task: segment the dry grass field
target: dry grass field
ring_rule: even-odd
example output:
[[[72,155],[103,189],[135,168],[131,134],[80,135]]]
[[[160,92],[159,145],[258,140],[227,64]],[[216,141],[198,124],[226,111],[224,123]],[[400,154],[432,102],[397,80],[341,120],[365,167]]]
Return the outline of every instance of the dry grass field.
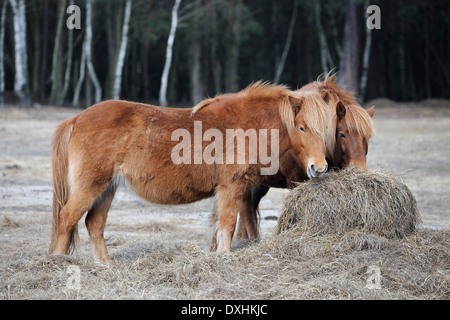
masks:
[[[0,109],[0,299],[311,299],[450,299],[450,106],[448,101],[430,100],[414,104],[396,104],[386,100],[373,101],[377,107],[374,119],[377,134],[369,146],[368,168],[395,172],[409,188],[416,198],[422,221],[413,234],[401,239],[391,239],[355,230],[342,235],[334,234],[314,236],[291,231],[276,236],[273,231],[287,190],[271,189],[261,203],[262,240],[258,243],[234,242],[232,252],[220,255],[205,252],[208,217],[213,204],[213,198],[188,205],[164,206],[145,203],[124,187],[119,189],[109,214],[105,235],[112,262],[106,266],[94,262],[86,229],[81,221],[79,227],[81,242],[80,252],[71,256],[47,256],[51,229],[51,209],[52,195],[50,153],[53,132],[60,121],[76,114],[79,110],[45,107],[28,110],[11,107]]]

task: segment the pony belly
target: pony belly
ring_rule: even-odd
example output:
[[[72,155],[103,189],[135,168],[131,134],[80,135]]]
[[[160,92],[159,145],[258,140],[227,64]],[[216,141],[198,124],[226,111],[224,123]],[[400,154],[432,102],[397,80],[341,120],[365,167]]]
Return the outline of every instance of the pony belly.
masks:
[[[149,202],[158,204],[169,205],[186,204],[191,203],[211,197],[214,195],[214,190],[200,190],[187,186],[178,186],[172,185],[165,180],[161,184],[157,181],[150,183],[133,181],[135,182],[129,182],[131,187],[138,196]]]
[[[143,169],[139,171],[135,170],[130,170],[129,166],[121,166],[120,175],[124,177],[128,184],[138,196],[152,203],[172,205],[181,204],[187,204],[208,198],[213,196],[215,192],[214,176],[208,175],[206,176],[199,174],[189,166],[190,170],[179,170],[179,168],[168,165],[166,167],[156,166],[153,170]],[[203,169],[203,174],[208,171]]]

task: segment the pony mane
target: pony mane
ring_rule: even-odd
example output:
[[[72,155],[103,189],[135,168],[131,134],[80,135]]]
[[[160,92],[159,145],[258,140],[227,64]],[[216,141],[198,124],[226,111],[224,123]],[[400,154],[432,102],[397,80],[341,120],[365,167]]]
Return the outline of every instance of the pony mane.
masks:
[[[345,120],[348,130],[361,136],[368,142],[375,134],[374,124],[371,117],[369,115],[360,105],[352,92],[344,89],[337,84],[335,75],[330,72],[325,77],[323,81],[319,79],[302,87],[299,91],[309,92],[315,90],[319,92],[323,97],[328,96],[327,102],[331,109],[333,120],[337,117],[336,112],[336,105],[340,102],[345,106],[346,110]],[[327,135],[327,154],[332,157],[336,141],[335,133],[336,129],[336,121],[332,121],[331,121]]]
[[[217,95],[216,97],[203,100],[192,109],[191,116],[208,106],[212,107],[214,103],[224,99],[241,98],[254,100],[265,99],[272,99],[279,104],[279,112],[282,122],[290,135],[295,129],[295,112],[288,98],[293,97],[302,100],[300,112],[306,124],[315,136],[325,143],[327,140],[327,129],[331,122],[331,113],[329,107],[322,98],[321,94],[316,91],[305,92],[291,91],[286,85],[276,85],[266,81],[258,81],[253,83],[238,93],[230,93]]]
[[[248,98],[269,98],[273,97],[274,98],[278,97],[282,95],[289,95],[289,88],[284,85],[279,85],[273,84],[268,81],[264,81],[260,80],[252,83],[246,88],[239,93],[244,95]]]
[[[192,108],[191,116],[192,116],[202,109],[209,105],[213,104],[214,102],[228,98],[237,97],[252,99],[268,99],[272,98],[277,99],[283,96],[287,96],[290,92],[287,86],[283,85],[278,85],[272,84],[268,81],[260,81],[254,82],[249,85],[249,86],[237,93],[218,94],[213,98],[208,98],[202,101]]]

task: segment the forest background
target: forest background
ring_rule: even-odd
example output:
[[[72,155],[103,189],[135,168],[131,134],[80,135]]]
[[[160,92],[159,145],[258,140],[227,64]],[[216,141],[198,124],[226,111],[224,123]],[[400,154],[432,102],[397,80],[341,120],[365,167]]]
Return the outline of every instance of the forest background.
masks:
[[[372,0],[283,0],[279,1],[237,0],[1,0],[0,5],[0,103],[26,105],[61,105],[87,107],[98,101],[108,99],[123,99],[161,105],[191,107],[206,97],[222,93],[239,91],[252,82],[262,80],[285,84],[295,89],[332,70],[337,73],[342,84],[356,93],[361,102],[381,97],[399,101],[417,101],[431,98],[450,99],[450,1],[446,0]],[[375,11],[368,12],[367,8],[372,5],[379,7],[378,28],[367,28],[367,22]]]

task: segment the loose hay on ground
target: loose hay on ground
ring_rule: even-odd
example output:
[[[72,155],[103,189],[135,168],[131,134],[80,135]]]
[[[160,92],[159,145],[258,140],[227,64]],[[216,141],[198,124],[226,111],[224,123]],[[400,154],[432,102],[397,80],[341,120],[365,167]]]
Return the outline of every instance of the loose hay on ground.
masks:
[[[199,244],[171,245],[162,242],[140,243],[130,243],[121,247],[112,257],[113,261],[109,266],[96,264],[87,253],[80,256],[24,256],[19,266],[3,261],[4,272],[0,274],[0,281],[4,286],[0,292],[0,299],[7,299],[7,285],[9,299],[211,299],[450,299],[450,231],[421,230],[401,239],[390,239],[356,230],[342,235],[315,236],[310,234],[302,234],[298,229],[291,229],[280,234],[268,236],[259,242],[225,254],[205,253]],[[79,291],[68,290],[66,283],[69,276],[67,268],[74,265],[80,267],[81,287]],[[369,266],[379,267],[381,279],[381,289],[366,288]]]
[[[319,235],[338,234],[344,234],[355,229],[365,232],[389,238],[402,238],[414,232],[417,224],[421,222],[420,215],[415,198],[407,186],[397,178],[390,174],[377,171],[364,171],[351,169],[327,173],[324,177],[301,183],[286,196],[283,203],[282,213],[276,227],[276,234],[294,227],[303,232]]]

